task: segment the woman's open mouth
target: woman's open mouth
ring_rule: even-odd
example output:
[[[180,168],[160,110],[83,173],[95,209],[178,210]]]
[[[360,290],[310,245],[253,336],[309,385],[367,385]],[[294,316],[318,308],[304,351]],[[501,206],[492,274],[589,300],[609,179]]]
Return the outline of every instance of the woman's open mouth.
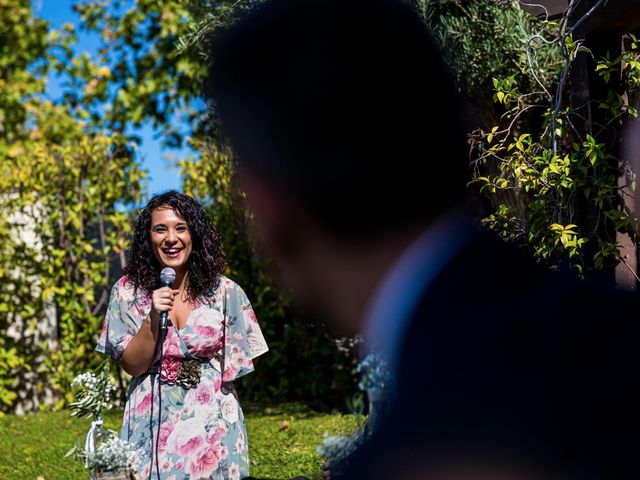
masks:
[[[177,248],[173,247],[171,248],[162,248],[163,253],[168,257],[171,258],[177,258],[181,252],[183,248]]]

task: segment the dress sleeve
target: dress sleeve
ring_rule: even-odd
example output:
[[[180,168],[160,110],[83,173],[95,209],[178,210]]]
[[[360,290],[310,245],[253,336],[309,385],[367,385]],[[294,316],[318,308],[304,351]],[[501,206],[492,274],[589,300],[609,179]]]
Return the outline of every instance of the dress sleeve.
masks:
[[[225,318],[226,338],[224,365],[223,381],[232,381],[249,373],[254,370],[253,359],[269,350],[260,328],[254,311],[244,291],[236,284],[226,279],[227,284],[225,290],[226,314]]]
[[[99,341],[96,347],[97,351],[110,355],[117,363],[127,346],[140,327],[140,309],[136,307],[136,303],[133,298],[133,294],[132,289],[127,287],[125,278],[122,278],[113,286]]]

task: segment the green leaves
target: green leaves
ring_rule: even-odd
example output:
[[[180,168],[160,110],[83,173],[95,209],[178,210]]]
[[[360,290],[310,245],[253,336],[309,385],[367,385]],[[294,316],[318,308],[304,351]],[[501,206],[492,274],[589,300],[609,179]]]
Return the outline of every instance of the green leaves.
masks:
[[[79,15],[82,27],[101,36],[102,43],[97,57],[75,65],[69,53],[59,56],[60,68],[77,86],[67,92],[73,104],[81,103],[92,113],[91,121],[98,128],[105,128],[123,133],[131,126],[138,127],[148,120],[162,132],[163,143],[173,146],[183,145],[184,138],[172,129],[176,122],[190,124],[197,133],[204,129],[202,111],[195,111],[193,99],[201,95],[201,80],[207,66],[193,49],[177,50],[178,38],[189,33],[195,20],[189,8],[190,2],[186,0],[172,1],[155,1],[137,0],[115,4],[85,0],[76,0],[74,8]]]
[[[579,237],[578,234],[578,226],[574,224],[570,224],[565,226],[555,223],[549,226],[550,230],[555,234],[554,244],[555,246],[562,245],[563,248],[567,250],[570,258],[571,258],[580,253],[580,247],[588,241],[588,239]]]
[[[487,136],[487,142],[490,143],[493,141],[494,136],[496,133],[498,129],[498,126],[494,126],[491,131]]]
[[[484,226],[497,233],[503,240],[510,241],[520,241],[526,233],[523,223],[517,218],[508,206],[504,204],[500,204],[494,213],[482,219],[481,222]]]
[[[620,70],[620,63],[622,59],[622,56],[618,56],[616,59],[611,60],[608,52],[607,55],[599,60],[596,66],[595,70],[607,83],[611,80],[611,75]]]
[[[625,49],[623,53],[614,59],[611,59],[608,53],[598,61],[595,71],[599,73],[608,84],[613,74],[618,78],[623,78],[626,82],[629,88],[634,89],[640,87],[640,43],[637,36],[632,33],[626,35]]]
[[[519,96],[516,86],[515,74],[504,79],[500,79],[494,78],[492,80],[495,93],[493,97],[495,101],[502,104],[506,106],[512,101]]]
[[[621,91],[637,95],[640,84],[640,42],[635,34],[625,35],[623,53],[614,58],[608,54],[598,60],[594,70],[607,83],[617,84],[596,101],[604,117],[593,131],[584,131],[576,127],[584,124],[583,114],[572,111],[563,86],[571,64],[579,52],[590,52],[584,40],[575,38],[565,28],[566,22],[546,22],[546,26],[527,40],[521,61],[502,77],[492,78],[493,100],[504,113],[499,122],[487,133],[479,129],[470,138],[476,157],[472,160],[474,185],[496,206],[481,222],[505,239],[525,244],[538,259],[553,268],[567,267],[575,270],[581,275],[589,275],[594,270],[620,262],[618,246],[610,240],[616,232],[635,232],[636,227],[630,211],[622,208],[620,178],[624,174],[630,187],[635,190],[635,176],[630,174],[627,166],[614,156],[614,146],[606,136],[610,129],[627,116],[636,117],[638,112]],[[558,65],[541,56],[535,46],[542,44],[554,49],[562,56],[564,73],[552,81],[544,75]],[[519,72],[529,71],[537,79],[534,86],[523,84],[521,93],[516,87]],[[541,89],[549,104],[536,103],[533,99],[539,99]],[[561,89],[553,96],[555,88]]]
[[[111,267],[118,259],[117,253],[125,247],[129,224],[120,208],[140,202],[142,172],[125,147],[127,143],[119,136],[93,132],[62,107],[45,102],[26,108],[30,118],[30,135],[7,150],[10,155],[0,159],[0,208],[9,214],[0,217],[0,265],[13,265],[13,270],[6,283],[12,286],[0,292],[0,330],[4,334],[7,323],[25,324],[40,323],[43,315],[53,315],[51,307],[55,301],[60,338],[58,348],[51,351],[51,345],[37,343],[33,334],[25,333],[18,341],[19,350],[4,350],[0,345],[0,398],[8,410],[17,397],[5,392],[4,381],[13,375],[24,377],[19,373],[41,356],[46,358],[43,370],[47,386],[63,394],[60,405],[68,399],[66,393],[71,380],[76,373],[89,368],[97,362],[97,355],[91,353],[102,321],[105,294],[114,280]],[[11,383],[6,383],[8,389],[17,388]]]
[[[496,159],[500,175],[494,176],[476,174],[472,183],[480,184],[480,192],[497,196],[502,191],[524,191],[528,196],[527,215],[525,219],[519,219],[507,205],[501,203],[495,211],[483,219],[482,223],[506,239],[513,241],[523,241],[529,245],[537,258],[553,265],[567,260],[582,274],[584,262],[583,247],[590,239],[586,236],[581,236],[579,227],[574,223],[564,224],[551,219],[566,217],[571,218],[574,198],[579,191],[593,204],[602,210],[602,214],[618,231],[631,226],[629,213],[616,209],[618,194],[617,177],[611,173],[611,156],[604,143],[599,142],[591,135],[586,135],[584,142],[575,142],[571,149],[562,155],[556,155],[527,132],[512,137],[494,138],[485,152]],[[600,260],[593,265],[601,265]]]
[[[598,243],[598,250],[594,256],[594,261],[597,268],[602,268],[607,265],[610,266],[615,265],[621,261],[620,252],[621,245],[615,242],[610,242],[599,240]]]
[[[2,409],[11,407],[17,395],[12,388],[14,379],[11,373],[16,371],[25,364],[25,360],[18,352],[15,346],[9,346],[8,342],[0,336],[0,417],[2,414]]]
[[[586,158],[590,163],[592,167],[596,167],[597,162],[605,161],[613,157],[611,155],[605,152],[606,145],[603,143],[598,143],[593,136],[587,134],[585,142],[583,142],[582,149]]]
[[[519,136],[515,143],[516,148],[522,152],[526,151],[525,150],[525,144],[530,146],[530,134],[526,133],[524,133]]]

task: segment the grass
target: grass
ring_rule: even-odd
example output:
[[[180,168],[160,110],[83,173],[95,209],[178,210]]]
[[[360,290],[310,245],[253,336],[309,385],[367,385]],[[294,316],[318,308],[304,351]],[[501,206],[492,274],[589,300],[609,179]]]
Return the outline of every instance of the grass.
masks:
[[[268,407],[253,405],[243,405],[247,424],[252,477],[268,479],[287,479],[301,474],[313,480],[321,478],[320,459],[314,450],[325,434],[349,434],[357,428],[356,419],[351,415],[317,413],[297,403]],[[87,473],[80,463],[70,458],[64,458],[64,454],[75,444],[82,445],[90,424],[89,420],[72,418],[68,411],[30,414],[23,416],[8,415],[0,418],[0,479],[23,480],[86,480]],[[111,411],[105,416],[105,427],[118,431],[121,420],[121,411]]]

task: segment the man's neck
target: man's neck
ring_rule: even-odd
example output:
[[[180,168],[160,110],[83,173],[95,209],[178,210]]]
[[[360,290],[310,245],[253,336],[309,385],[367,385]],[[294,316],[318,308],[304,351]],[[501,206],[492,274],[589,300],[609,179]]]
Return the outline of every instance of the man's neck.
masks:
[[[413,228],[360,245],[333,242],[329,247],[327,243],[311,252],[307,257],[309,271],[313,271],[318,292],[323,292],[324,298],[319,300],[328,306],[327,314],[331,315],[340,327],[344,327],[344,334],[363,333],[367,310],[380,284],[397,260],[421,233],[422,228]]]

